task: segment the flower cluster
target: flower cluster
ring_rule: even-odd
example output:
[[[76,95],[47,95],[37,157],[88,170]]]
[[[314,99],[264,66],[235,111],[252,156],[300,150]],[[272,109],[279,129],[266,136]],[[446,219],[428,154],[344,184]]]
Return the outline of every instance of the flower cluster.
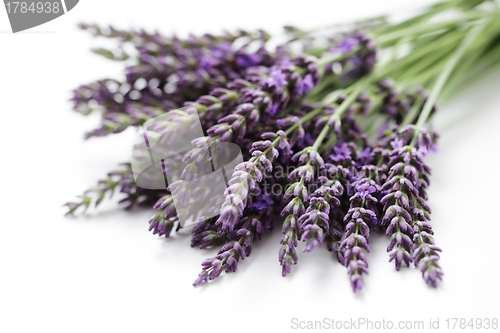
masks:
[[[74,90],[73,102],[75,110],[86,115],[98,109],[102,114],[102,126],[86,134],[86,137],[101,136],[120,132],[131,126],[137,126],[158,115],[182,106],[187,102],[195,100],[201,95],[205,95],[215,88],[223,88],[231,81],[242,77],[247,69],[254,66],[269,66],[285,55],[281,47],[274,55],[266,51],[265,44],[269,36],[264,30],[253,33],[242,31],[232,34],[227,32],[219,36],[206,34],[200,37],[192,35],[183,40],[175,36],[169,37],[157,33],[148,33],[144,31],[120,31],[113,28],[105,29],[93,24],[80,24],[80,28],[89,31],[95,36],[118,39],[121,43],[118,51],[99,49],[94,51],[112,60],[125,60],[133,56],[136,63],[125,68],[125,80],[105,79],[81,86]],[[247,52],[248,44],[253,41],[257,41],[262,44],[256,52]],[[235,49],[233,45],[236,40],[247,38],[247,43]],[[125,53],[126,46],[131,46],[135,49],[134,56]]]
[[[282,245],[279,252],[279,260],[282,266],[282,274],[285,275],[291,271],[291,264],[296,264],[298,260],[295,248],[298,244],[298,238],[301,234],[301,240],[305,241],[307,245],[304,250],[309,251],[316,245],[321,246],[323,239],[323,231],[318,228],[317,221],[317,211],[312,212],[313,207],[305,211],[305,204],[310,200],[318,200],[318,198],[310,199],[309,186],[314,183],[314,166],[324,167],[324,162],[322,158],[313,147],[307,147],[293,156],[291,161],[298,161],[298,166],[293,171],[289,173],[288,178],[291,182],[283,197],[283,203],[284,207],[280,214],[285,217],[285,222],[282,229],[284,235],[281,241]],[[318,218],[323,219],[323,224],[327,219],[328,213],[323,212]]]
[[[438,262],[440,249],[436,246],[432,237],[433,232],[429,223],[430,219],[430,208],[426,205],[427,197],[426,188],[428,187],[430,170],[424,163],[424,157],[435,145],[435,137],[425,129],[421,130],[416,141],[417,148],[411,145],[409,141],[413,136],[415,129],[413,125],[409,125],[398,132],[390,143],[393,149],[389,155],[390,159],[388,163],[390,170],[386,181],[382,188],[388,192],[381,200],[384,205],[384,213],[383,221],[386,228],[386,233],[391,236],[391,241],[387,249],[390,253],[390,259],[395,261],[396,269],[400,269],[402,262],[409,266],[412,261],[419,267],[426,282],[436,287],[436,280],[441,279],[442,273]]]
[[[368,274],[368,266],[366,253],[370,251],[369,240],[370,230],[376,228],[378,223],[377,198],[381,190],[380,186],[376,181],[379,170],[376,166],[370,165],[364,165],[361,172],[358,175],[359,179],[352,183],[355,193],[349,198],[350,206],[344,218],[346,223],[344,238],[340,245],[340,251],[342,260],[348,269],[351,284],[354,291],[361,290],[363,283],[362,274]]]
[[[471,3],[474,15],[460,1],[430,8],[427,13],[397,24],[378,19],[354,25],[354,30],[333,33],[328,28],[310,31],[287,27],[291,40],[271,50],[265,31],[227,33],[180,38],[142,31],[125,31],[84,24],[80,28],[119,43],[115,49],[95,49],[94,52],[114,61],[126,61],[123,80],[108,78],[81,86],[73,92],[74,109],[85,115],[101,111],[102,125],[85,136],[103,136],[145,124],[168,144],[194,130],[190,124],[202,124],[181,156],[162,159],[161,177],[167,175],[164,160],[181,165],[179,174],[169,180],[164,189],[146,189],[135,183],[131,162],[113,173],[82,195],[78,201],[67,204],[69,214],[99,203],[118,188],[125,198],[121,200],[129,210],[137,204],[158,210],[148,223],[151,233],[166,237],[182,227],[181,218],[195,195],[211,215],[194,211],[188,216],[198,221],[192,229],[191,245],[202,249],[220,247],[217,255],[204,261],[195,285],[215,279],[223,272],[236,272],[239,261],[250,256],[254,244],[281,223],[282,239],[275,246],[283,277],[298,263],[297,247],[301,240],[304,253],[323,246],[345,266],[353,291],[358,292],[367,281],[370,238],[374,231],[383,231],[387,236],[389,259],[398,270],[413,263],[421,272],[425,282],[434,288],[443,275],[439,262],[441,249],[434,244],[427,193],[430,171],[423,158],[436,149],[437,135],[430,126],[437,98],[467,77],[467,72],[491,58],[489,52],[496,52],[497,29],[480,30],[499,18],[478,5],[483,1]],[[228,165],[214,153],[220,146],[239,147],[243,159],[236,162],[229,177],[225,177],[219,197],[202,177]],[[429,25],[428,20],[446,17],[442,12],[459,8],[454,19],[445,24]],[[464,54],[471,55],[468,66],[456,66]],[[188,190],[188,181],[199,186]],[[150,147],[146,136],[141,144]],[[401,46],[411,52],[398,52]]]

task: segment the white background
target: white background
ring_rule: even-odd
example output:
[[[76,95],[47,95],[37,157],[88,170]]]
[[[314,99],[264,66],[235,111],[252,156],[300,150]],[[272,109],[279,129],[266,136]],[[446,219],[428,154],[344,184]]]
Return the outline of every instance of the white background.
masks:
[[[127,160],[132,131],[103,139],[82,140],[83,132],[97,125],[97,118],[85,118],[71,111],[70,90],[78,85],[109,76],[121,78],[121,66],[89,53],[89,48],[103,44],[74,28],[77,21],[111,23],[121,28],[133,27],[158,28],[163,32],[217,32],[224,28],[266,28],[273,32],[288,23],[311,27],[412,8],[432,1],[296,1],[111,1],[83,0],[65,16],[23,33],[11,34],[5,11],[0,8],[0,119],[1,123],[0,252],[0,332],[210,332],[230,330],[234,332],[291,332],[291,319],[308,320],[367,318],[371,320],[423,320],[427,328],[430,318],[439,319],[443,329],[447,317],[499,318],[498,252],[500,179],[498,172],[500,73],[496,73],[458,96],[440,110],[435,120],[442,137],[438,153],[427,158],[433,172],[430,194],[436,243],[444,250],[441,261],[445,276],[438,289],[428,288],[415,268],[396,271],[386,252],[387,237],[375,234],[371,241],[370,272],[362,293],[352,294],[345,269],[323,248],[299,256],[299,263],[286,278],[282,278],[278,258],[280,228],[256,245],[251,256],[240,263],[238,272],[222,276],[209,284],[194,288],[191,284],[198,275],[201,261],[215,254],[217,250],[201,250],[189,247],[190,231],[184,230],[170,239],[159,238],[147,232],[150,209],[126,213],[115,205],[118,196],[79,218],[64,218],[62,205],[92,185],[120,162]]]

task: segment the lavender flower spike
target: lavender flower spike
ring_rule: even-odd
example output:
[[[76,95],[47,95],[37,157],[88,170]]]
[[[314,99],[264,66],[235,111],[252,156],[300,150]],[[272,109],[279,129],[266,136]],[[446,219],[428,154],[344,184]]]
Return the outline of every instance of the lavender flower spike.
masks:
[[[413,229],[410,224],[412,221],[411,213],[412,208],[410,204],[415,196],[418,196],[418,191],[417,168],[423,168],[417,159],[411,157],[411,152],[415,151],[408,147],[400,147],[401,144],[398,140],[391,143],[395,148],[391,154],[391,158],[389,164],[390,169],[387,181],[383,186],[383,189],[389,192],[380,200],[384,205],[384,216],[382,222],[386,230],[386,235],[391,235],[391,239],[387,250],[389,253],[390,261],[395,261],[396,270],[399,270],[403,261],[408,267],[412,259],[411,252]]]
[[[234,229],[243,213],[244,210],[248,205],[251,192],[257,190],[259,184],[263,179],[266,172],[271,173],[273,169],[273,162],[279,155],[279,151],[275,147],[283,151],[285,155],[289,154],[290,150],[285,133],[280,130],[275,134],[271,132],[264,133],[261,137],[267,140],[253,142],[250,152],[253,156],[247,161],[237,165],[231,179],[225,192],[225,198],[220,211],[220,215],[216,223],[219,227],[219,233],[224,231],[229,232]],[[266,138],[274,138],[272,142]]]
[[[396,268],[399,269],[402,260],[408,265],[411,260],[421,270],[423,278],[430,285],[436,288],[438,279],[442,279],[443,274],[440,265],[438,264],[440,248],[436,246],[432,237],[433,233],[430,223],[430,209],[426,203],[428,197],[426,192],[429,182],[430,169],[424,164],[422,152],[426,153],[431,150],[435,149],[435,140],[437,135],[428,131],[425,127],[421,129],[416,141],[416,147],[408,145],[413,136],[415,126],[410,124],[393,135],[394,140],[390,142],[394,149],[391,153],[389,162],[390,174],[383,188],[389,192],[382,200],[385,204],[385,213],[384,220],[387,227],[387,233],[393,234],[388,250],[391,251],[391,260],[396,259]],[[409,256],[412,249],[413,255]]]
[[[340,246],[342,253],[343,251],[344,264],[348,269],[352,288],[354,292],[362,289],[363,283],[363,274],[368,274],[368,266],[366,254],[370,249],[368,242],[370,231],[377,223],[377,214],[376,205],[378,201],[372,194],[380,191],[380,187],[374,180],[369,177],[364,177],[352,184],[355,190],[354,195],[349,199],[350,203],[350,207],[343,221],[347,222],[345,229],[345,237]]]
[[[213,279],[217,278],[223,271],[228,272],[236,272],[238,263],[240,259],[244,259],[251,254],[252,246],[255,237],[261,240],[264,235],[264,229],[260,220],[262,215],[258,213],[242,218],[240,228],[229,233],[225,244],[214,258],[207,259],[202,264],[202,271],[194,282],[193,285],[195,286]]]

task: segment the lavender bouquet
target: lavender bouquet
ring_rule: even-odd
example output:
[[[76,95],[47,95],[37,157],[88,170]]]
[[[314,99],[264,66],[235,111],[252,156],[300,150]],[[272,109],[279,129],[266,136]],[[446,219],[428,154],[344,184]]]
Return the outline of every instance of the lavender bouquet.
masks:
[[[413,264],[419,269],[425,282],[434,287],[443,275],[439,262],[441,249],[434,243],[427,192],[431,170],[425,163],[425,157],[436,149],[437,134],[431,125],[437,101],[445,102],[460,89],[495,68],[500,58],[500,10],[492,0],[451,0],[436,4],[417,16],[395,23],[384,17],[346,25],[339,25],[307,31],[294,27],[285,27],[287,42],[273,49],[268,46],[270,35],[264,31],[239,31],[217,35],[190,36],[185,39],[142,31],[124,31],[81,23],[80,28],[98,36],[116,40],[115,49],[95,49],[94,52],[114,61],[124,61],[125,80],[106,78],[74,89],[74,109],[85,116],[97,112],[103,121],[99,127],[86,133],[85,138],[105,136],[143,125],[159,116],[168,117],[168,125],[159,129],[167,134],[184,132],[187,118],[198,116],[204,134],[192,141],[193,147],[182,155],[184,166],[177,179],[164,188],[143,188],[136,182],[132,162],[123,163],[76,200],[67,204],[69,214],[95,206],[118,189],[123,196],[120,202],[128,210],[140,205],[159,211],[149,220],[149,230],[164,238],[183,227],[175,202],[183,193],[185,182],[196,179],[217,145],[231,143],[240,146],[243,159],[234,169],[227,181],[222,199],[216,200],[205,194],[207,202],[218,210],[211,217],[198,219],[192,230],[191,246],[221,248],[216,256],[204,261],[195,285],[217,278],[222,272],[235,272],[239,262],[250,255],[255,241],[264,238],[279,223],[283,237],[275,249],[284,277],[298,263],[297,248],[300,240],[305,253],[324,246],[346,267],[353,291],[361,290],[368,271],[367,257],[371,232],[383,231],[387,236],[387,252],[396,269]]]

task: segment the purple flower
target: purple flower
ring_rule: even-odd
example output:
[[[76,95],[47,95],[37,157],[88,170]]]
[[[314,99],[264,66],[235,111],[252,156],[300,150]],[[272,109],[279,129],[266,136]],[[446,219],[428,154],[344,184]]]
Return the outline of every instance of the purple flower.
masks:
[[[391,135],[397,138],[390,142],[393,147],[388,165],[390,169],[389,175],[382,188],[387,194],[380,200],[384,205],[384,216],[382,222],[386,228],[386,233],[392,237],[387,250],[390,256],[390,261],[394,260],[398,271],[403,261],[408,267],[411,261],[421,270],[423,278],[430,285],[436,288],[437,282],[443,274],[438,263],[440,249],[436,246],[432,237],[433,232],[430,223],[430,208],[426,205],[427,196],[426,189],[429,183],[428,177],[431,171],[423,162],[423,154],[428,152],[428,147],[433,145],[437,136],[429,133],[426,128],[422,128],[417,138],[418,149],[404,145],[411,141],[414,135],[415,126],[409,125]]]
[[[307,74],[299,83],[295,91],[300,95],[303,95],[308,93],[314,87],[314,83],[311,74]]]
[[[213,258],[208,259],[202,262],[202,270],[198,277],[193,284],[195,286],[216,278],[224,271],[227,273],[232,272],[236,272],[239,260],[244,259],[250,255],[252,250],[252,246],[255,238],[260,239],[264,236],[264,229],[260,220],[261,214],[257,214],[242,218],[237,229],[227,234],[227,238],[226,242],[219,251],[217,255]]]
[[[337,162],[351,159],[351,152],[347,144],[347,143],[344,142],[339,145],[333,146],[334,154],[330,155],[330,157],[333,161]]]
[[[252,207],[260,211],[260,210],[264,210],[273,205],[274,203],[274,201],[270,198],[268,194],[266,193],[267,194],[258,195],[256,196],[256,200],[257,201],[253,202]]]
[[[231,52],[231,43],[227,42],[228,43],[221,43],[219,44],[215,47],[210,48],[211,54],[212,52],[213,57],[218,58],[224,58],[227,54]],[[247,67],[249,66],[244,66]]]
[[[358,31],[353,31],[344,37],[342,41],[337,45],[329,49],[329,52],[333,54],[340,54],[346,57],[338,61],[342,66],[343,69],[347,69],[349,71],[341,73],[341,80],[345,83],[366,74],[372,70],[376,59],[375,43],[366,35]],[[325,64],[325,70],[330,70],[331,66],[330,64]],[[353,53],[355,48],[357,49],[355,53]]]
[[[380,195],[381,189],[378,183],[383,169],[373,165],[364,165],[358,175],[358,179],[351,185],[356,189],[356,193],[349,198],[349,209],[344,217],[345,227],[345,236],[343,240],[340,244],[339,257],[347,268],[347,272],[350,277],[351,285],[354,292],[361,290],[363,283],[363,275],[368,274],[368,266],[366,253],[370,251],[368,240],[370,234],[370,230],[376,228],[378,224],[378,200],[375,198]],[[372,196],[371,193],[379,192]]]
[[[214,217],[202,221],[196,224],[192,231],[193,235],[191,239],[191,248],[198,245],[200,249],[202,249],[218,245],[222,245],[226,239],[227,233],[217,234],[217,227],[215,224],[216,218]]]
[[[351,52],[354,47],[360,44],[360,43],[357,39],[350,37],[346,37],[341,43],[331,48],[330,48],[329,52],[333,54],[338,53],[347,53]]]
[[[424,157],[426,157],[429,153],[429,151],[427,147],[425,146],[420,146],[417,151]]]
[[[218,64],[219,62],[215,59],[210,57],[204,56],[203,56],[200,62],[200,67],[206,70]]]
[[[356,163],[357,166],[362,166],[366,164],[371,158],[371,149],[370,147],[366,147],[361,153],[358,153],[358,157]]]
[[[400,138],[395,138],[394,140],[390,142],[391,147],[394,149],[398,149],[403,147],[404,145],[404,141]]]
[[[288,174],[288,179],[294,181],[287,189],[283,197],[284,207],[281,213],[282,216],[286,216],[282,231],[284,235],[281,241],[281,246],[279,254],[279,260],[282,266],[282,272],[283,276],[290,272],[292,264],[296,264],[298,260],[295,247],[297,247],[299,232],[302,233],[301,240],[307,243],[303,250],[308,253],[316,246],[321,246],[323,242],[323,235],[328,229],[328,220],[329,204],[322,198],[311,198],[311,204],[306,211],[304,205],[309,199],[309,185],[314,183],[314,173],[313,166],[321,168],[325,166],[323,159],[312,147],[307,147],[293,156],[291,161],[299,161],[299,166]]]
[[[323,191],[319,190],[314,193],[310,200],[309,206],[304,214],[299,219],[300,230],[302,234],[301,240],[307,244],[304,247],[303,252],[310,252],[316,247],[321,247],[324,240],[324,234],[328,233],[330,226],[329,221],[330,205],[324,197],[322,197]],[[335,202],[336,206],[340,206],[340,201],[336,200]]]
[[[268,115],[274,116],[278,113],[280,108],[280,104],[276,103],[273,103],[268,113],[270,114]]]
[[[122,132],[128,127],[139,126],[149,119],[178,108],[191,101],[196,101],[200,96],[209,94],[214,88],[226,87],[230,81],[243,78],[250,66],[270,66],[283,57],[283,50],[271,54],[263,47],[268,38],[266,32],[260,31],[256,34],[240,30],[235,34],[226,33],[216,36],[207,34],[198,37],[191,34],[187,39],[182,40],[175,36],[169,37],[154,33],[149,33],[143,30],[135,31],[123,31],[112,28],[103,29],[96,25],[80,24],[80,28],[91,31],[94,35],[120,39],[120,43],[135,48],[138,52],[134,63],[124,69],[125,82],[111,79],[101,80],[75,88],[73,100],[75,110],[86,115],[97,109],[92,104],[97,104],[102,111],[102,123],[99,128],[86,133],[86,138]],[[243,35],[255,41],[259,40],[261,46],[256,53],[248,53],[243,47],[235,51],[231,50],[234,41]],[[120,57],[126,60],[129,56],[121,46],[119,51],[95,50],[96,53],[118,60]],[[212,123],[204,124],[204,119],[200,119],[205,127],[210,127]],[[207,112],[208,120],[212,116],[214,112]],[[153,112],[144,111],[151,107],[155,108]],[[132,108],[139,111],[132,113],[127,112]]]
[[[238,66],[246,68],[258,65],[261,62],[262,58],[259,54],[255,53],[251,53],[253,54],[246,54],[236,55],[235,60],[236,58],[236,63]]]
[[[270,68],[269,77],[264,80],[264,83],[271,87],[275,86],[273,87],[279,88],[284,85],[288,85],[288,82],[286,81],[286,77],[283,73],[281,69],[278,68],[274,66]]]
[[[362,185],[356,184],[356,189],[359,196],[363,199],[364,199],[370,194],[375,192],[376,190],[375,186],[371,185],[369,182],[365,182],[361,184]]]

